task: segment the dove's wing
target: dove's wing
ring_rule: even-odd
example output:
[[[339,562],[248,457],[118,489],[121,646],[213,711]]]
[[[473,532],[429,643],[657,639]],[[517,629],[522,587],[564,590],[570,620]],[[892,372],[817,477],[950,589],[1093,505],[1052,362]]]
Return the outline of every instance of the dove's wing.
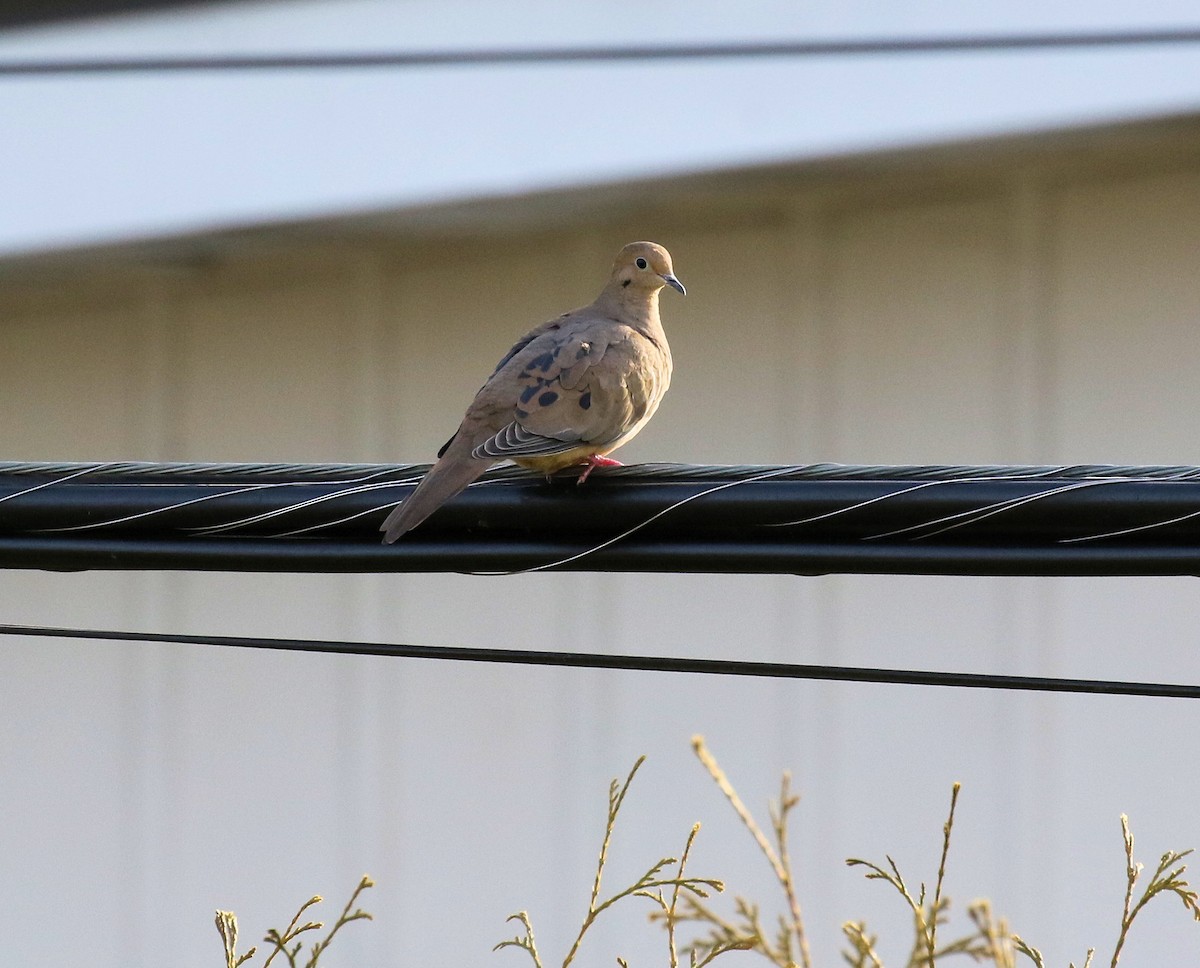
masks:
[[[527,333],[514,344],[496,365],[488,379],[477,393],[475,402],[479,404],[479,399],[488,386],[515,356],[522,350],[539,337],[547,333],[561,328],[564,321],[570,317],[572,313],[566,313],[560,317],[548,321],[536,327]],[[438,458],[442,458],[462,432],[468,422],[465,418],[463,423],[455,432],[441,447],[437,453]],[[467,416],[470,417],[470,408]]]
[[[471,453],[477,458],[504,459],[547,456],[576,450],[581,445],[606,447],[620,441],[646,416],[651,400],[660,396],[656,346],[639,333],[612,320],[602,319],[547,331],[513,354],[481,391],[477,400],[481,410],[509,407],[509,420],[497,431],[477,441]]]

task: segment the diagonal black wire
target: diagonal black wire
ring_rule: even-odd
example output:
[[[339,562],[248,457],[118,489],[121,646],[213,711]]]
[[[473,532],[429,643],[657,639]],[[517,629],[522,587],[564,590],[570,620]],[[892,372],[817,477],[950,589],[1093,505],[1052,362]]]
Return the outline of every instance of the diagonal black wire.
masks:
[[[903,670],[741,660],[467,647],[436,646],[333,640],[137,632],[0,624],[0,635],[133,642],[151,642],[282,651],[290,651],[594,669],[762,677],[1024,691],[1200,699],[1200,685],[947,672],[930,670]]]
[[[735,42],[411,51],[129,57],[10,61],[0,64],[0,76],[37,76],[82,74],[118,74],[152,72],[186,72],[437,67],[632,62],[765,58],[800,58],[914,54],[1083,50],[1143,46],[1188,45],[1200,42],[1200,27],[1184,27],[1115,31],[1066,31],[1040,34],[1012,33],[927,37]]]

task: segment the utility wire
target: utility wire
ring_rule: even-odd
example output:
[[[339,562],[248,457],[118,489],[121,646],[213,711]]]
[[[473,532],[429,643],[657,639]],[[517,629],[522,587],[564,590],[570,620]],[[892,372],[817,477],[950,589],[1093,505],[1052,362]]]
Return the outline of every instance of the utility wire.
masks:
[[[1200,467],[1058,466],[736,466],[636,465],[594,475],[585,489],[512,468],[490,472],[439,511],[415,534],[392,546],[381,545],[377,527],[390,509],[409,495],[428,465],[53,463],[0,463],[0,568],[318,572],[456,572],[492,574],[552,570],[813,574],[862,573],[1034,575],[1200,575]]]
[[[185,72],[254,71],[456,67],[753,59],[770,58],[811,58],[987,52],[1001,53],[1082,50],[1200,44],[1200,27],[1113,31],[1068,31],[1038,34],[1012,33],[927,37],[732,42],[406,51],[375,51],[320,53],[68,58],[0,61],[0,77]]]
[[[14,625],[0,625],[0,635],[134,642],[151,642],[282,651],[291,651],[577,668],[877,683],[983,689],[1200,699],[1200,685],[946,672],[930,670],[905,670],[687,657],[633,655],[358,642],[354,641],[156,633]]]

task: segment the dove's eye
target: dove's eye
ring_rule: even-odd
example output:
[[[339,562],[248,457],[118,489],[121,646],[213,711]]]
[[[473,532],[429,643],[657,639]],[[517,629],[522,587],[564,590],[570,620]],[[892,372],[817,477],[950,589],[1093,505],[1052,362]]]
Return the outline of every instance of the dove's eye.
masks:
[[[638,257],[635,263],[638,269],[646,269],[648,264],[645,258]]]

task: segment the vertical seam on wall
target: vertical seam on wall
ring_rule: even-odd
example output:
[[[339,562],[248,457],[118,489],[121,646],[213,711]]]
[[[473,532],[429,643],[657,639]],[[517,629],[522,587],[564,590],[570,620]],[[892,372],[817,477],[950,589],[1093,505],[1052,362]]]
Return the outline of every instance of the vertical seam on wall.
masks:
[[[345,459],[360,460],[382,460],[390,451],[390,422],[386,413],[389,338],[393,330],[384,308],[385,290],[383,259],[378,249],[355,252],[350,279],[350,338],[344,342],[340,395],[344,411],[339,420],[352,451]],[[349,612],[343,616],[343,625],[368,638],[378,638],[384,630],[385,577],[377,574],[360,576],[350,582],[351,593],[345,598]]]
[[[1057,340],[1052,313],[1052,299],[1055,274],[1053,223],[1049,211],[1049,189],[1044,172],[1025,170],[1016,172],[1009,194],[1010,209],[1009,314],[997,320],[1002,332],[1012,329],[1010,368],[1002,385],[1009,387],[1009,442],[1014,448],[1013,458],[1029,463],[1050,462],[1058,458]],[[1061,735],[1060,715],[1054,697],[1012,697],[997,727],[1011,729],[1015,715],[1023,720],[1016,729],[1020,740],[1014,756],[1026,763],[1033,778],[1017,796],[1022,821],[1043,832],[1043,838],[1051,840],[1062,830],[1058,814],[1051,808],[1039,808],[1036,804],[1054,804],[1061,764],[1061,746],[1044,742],[1039,737]],[[1008,629],[994,649],[998,656],[1007,640],[1021,671],[1053,672],[1060,659],[1056,626],[1061,610],[1055,585],[1045,578],[1020,583],[1007,598],[1008,618],[997,627]],[[1017,872],[1028,875],[1032,862],[1025,852],[1017,855]],[[1034,786],[1042,793],[1027,808]],[[1016,396],[1020,387],[1027,388],[1028,399]],[[1037,658],[1039,668],[1031,670],[1030,662]]]
[[[780,341],[777,382],[781,425],[776,432],[790,461],[802,464],[832,459],[838,428],[838,340],[831,281],[832,249],[828,207],[812,192],[801,194],[791,202],[779,251],[784,255],[779,261],[780,311],[777,334]],[[814,634],[825,640],[817,645],[826,656],[838,653],[836,605],[837,585],[831,582],[820,583],[818,617],[813,624]]]
[[[164,832],[179,822],[177,786],[171,783],[170,763],[180,758],[178,713],[171,699],[173,680],[182,659],[167,647],[147,644],[128,649],[128,667],[122,667],[126,693],[123,720],[126,785],[123,810],[133,838],[126,843],[131,869],[137,872],[125,904],[144,923],[155,923],[166,888],[170,848]],[[129,412],[122,457],[162,460],[182,457],[180,431],[181,402],[185,377],[180,342],[181,325],[177,317],[181,306],[174,274],[169,271],[154,271],[135,284],[137,310],[126,347],[127,389]],[[133,575],[123,602],[127,626],[177,628],[181,620],[180,590],[188,583],[187,575],[159,573]],[[155,939],[147,934],[140,940],[140,949],[127,952],[132,959],[143,961]]]
[[[386,356],[390,334],[383,307],[384,291],[382,260],[379,251],[369,250],[355,254],[351,278],[353,307],[352,336],[344,362],[345,391],[343,396],[348,412],[344,417],[348,438],[361,459],[376,458],[387,450],[388,444],[383,412],[385,393]]]
[[[777,326],[778,347],[776,380],[777,398],[783,405],[779,409],[775,439],[789,461],[800,463],[827,459],[832,441],[830,430],[832,418],[829,406],[835,395],[832,381],[834,349],[828,316],[827,256],[823,209],[816,198],[805,194],[792,207],[778,247],[781,257],[778,264],[780,293]]]
[[[141,292],[139,325],[134,328],[135,344],[129,348],[131,374],[127,384],[134,413],[127,430],[125,444],[131,457],[136,450],[144,448],[137,456],[142,459],[165,460],[171,456],[171,432],[175,416],[170,382],[171,362],[169,323],[171,299],[161,275],[153,275],[145,280]]]
[[[1052,247],[1046,208],[1046,189],[1036,174],[1026,171],[1018,174],[1013,184],[1011,198],[1009,281],[1011,324],[1007,327],[1000,321],[1001,331],[1011,330],[1009,366],[1003,385],[1009,388],[1009,442],[1021,462],[1044,462],[1053,460],[1057,433],[1055,380],[1057,371],[1056,346],[1049,310]],[[1029,399],[1022,401],[1015,396],[1016,388],[1029,387]]]
[[[352,453],[341,456],[349,460],[383,460],[394,445],[393,425],[386,411],[388,370],[395,327],[386,310],[385,255],[376,247],[353,251],[349,256],[347,315],[347,339],[342,341],[339,395],[342,409],[337,421]],[[384,711],[388,676],[376,674],[373,663],[354,660],[333,680],[338,701],[335,719],[339,745],[345,752],[336,765],[341,795],[338,811],[351,821],[341,825],[332,846],[338,863],[351,870],[360,865],[361,857],[385,853],[379,834],[384,813],[385,785],[379,780],[393,769],[387,760],[388,718]],[[346,576],[345,594],[339,596],[341,608],[339,626],[372,641],[386,638],[385,603],[388,598],[388,576],[376,573]]]

